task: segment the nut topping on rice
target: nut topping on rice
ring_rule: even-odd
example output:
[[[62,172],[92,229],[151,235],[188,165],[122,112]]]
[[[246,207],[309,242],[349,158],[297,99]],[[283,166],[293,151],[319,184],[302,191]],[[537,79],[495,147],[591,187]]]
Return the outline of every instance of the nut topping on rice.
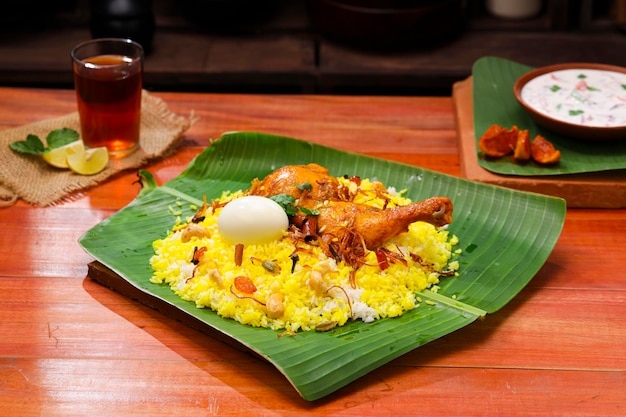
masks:
[[[205,203],[185,225],[174,227],[167,236],[154,242],[155,255],[150,259],[154,272],[151,282],[169,285],[176,294],[202,308],[210,308],[223,317],[235,319],[243,324],[293,332],[304,330],[328,331],[351,320],[373,321],[381,318],[397,316],[420,305],[414,294],[439,283],[439,277],[453,275],[459,262],[449,262],[453,256],[452,247],[459,242],[444,226],[452,221],[452,203],[447,197],[434,197],[415,203],[380,183],[357,177],[331,177],[326,168],[314,164],[288,166],[274,171],[262,180],[255,179],[248,190],[225,193],[209,205]],[[289,218],[289,227],[274,240],[243,245],[227,240],[219,233],[218,220],[223,207],[233,200],[250,195],[270,198],[282,206]],[[237,263],[234,247],[238,247]]]

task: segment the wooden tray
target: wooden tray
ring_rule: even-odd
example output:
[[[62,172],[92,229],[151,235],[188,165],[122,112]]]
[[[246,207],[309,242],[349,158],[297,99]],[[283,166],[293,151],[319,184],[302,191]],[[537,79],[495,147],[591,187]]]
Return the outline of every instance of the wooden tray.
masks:
[[[626,171],[621,170],[568,175],[533,177],[508,176],[492,173],[479,165],[477,159],[473,109],[473,91],[472,76],[454,84],[452,97],[454,103],[459,143],[461,175],[468,179],[515,189],[560,197],[566,200],[568,207],[585,208],[626,208]]]

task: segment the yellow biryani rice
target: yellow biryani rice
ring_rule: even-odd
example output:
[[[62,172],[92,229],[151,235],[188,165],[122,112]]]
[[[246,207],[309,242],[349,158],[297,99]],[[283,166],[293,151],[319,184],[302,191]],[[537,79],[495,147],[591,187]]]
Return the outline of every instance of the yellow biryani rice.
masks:
[[[295,248],[293,240],[286,235],[282,239],[265,244],[245,245],[241,266],[235,264],[235,248],[221,237],[216,223],[221,209],[208,210],[201,224],[208,230],[207,237],[195,237],[187,242],[181,241],[182,230],[186,227],[186,223],[177,224],[165,238],[153,242],[155,253],[151,260],[153,270],[152,283],[167,284],[181,298],[195,303],[198,308],[210,308],[222,317],[230,318],[247,325],[295,332],[340,326],[351,320],[371,321],[387,317],[396,317],[420,305],[415,292],[435,287],[441,277],[440,270],[455,271],[459,262],[451,260],[456,252],[452,249],[459,241],[445,228],[439,228],[423,222],[414,222],[407,231],[386,242],[386,249],[404,254],[404,261],[389,262],[389,267],[382,271],[374,252],[369,251],[364,265],[357,269],[351,285],[352,267],[327,257],[318,245],[299,242],[298,259],[295,263],[291,257]],[[368,204],[382,208],[386,201],[371,191],[375,186],[365,178],[360,185],[355,202]],[[279,317],[269,317],[267,302],[271,294],[281,294],[284,311]],[[248,277],[257,289],[251,294],[240,293],[233,283],[237,276]],[[387,206],[410,204],[410,200],[389,187]],[[243,195],[242,191],[231,193],[226,191],[218,201],[226,202]],[[197,263],[192,262],[196,248],[206,248]],[[338,178],[345,186],[356,187],[346,179]],[[417,254],[421,259],[416,263],[408,253]]]

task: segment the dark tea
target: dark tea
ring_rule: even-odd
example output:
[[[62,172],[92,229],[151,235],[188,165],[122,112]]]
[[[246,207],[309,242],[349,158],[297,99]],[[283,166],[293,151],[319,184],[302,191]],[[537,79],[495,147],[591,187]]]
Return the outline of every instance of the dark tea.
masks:
[[[137,57],[133,57],[120,54],[102,54],[86,57],[74,57],[73,63],[76,95],[81,127],[81,135],[86,147],[107,147],[111,156],[124,156],[137,148],[139,140],[142,87],[142,54]]]

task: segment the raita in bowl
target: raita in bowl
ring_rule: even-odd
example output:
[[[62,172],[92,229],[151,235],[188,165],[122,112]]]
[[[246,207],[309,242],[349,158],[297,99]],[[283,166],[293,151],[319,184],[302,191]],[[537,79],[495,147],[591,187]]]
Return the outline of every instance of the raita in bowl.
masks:
[[[514,85],[515,98],[537,123],[553,131],[572,138],[592,140],[609,140],[626,139],[626,68],[608,65],[584,63],[573,63],[569,64],[559,64],[536,69],[521,76]]]

